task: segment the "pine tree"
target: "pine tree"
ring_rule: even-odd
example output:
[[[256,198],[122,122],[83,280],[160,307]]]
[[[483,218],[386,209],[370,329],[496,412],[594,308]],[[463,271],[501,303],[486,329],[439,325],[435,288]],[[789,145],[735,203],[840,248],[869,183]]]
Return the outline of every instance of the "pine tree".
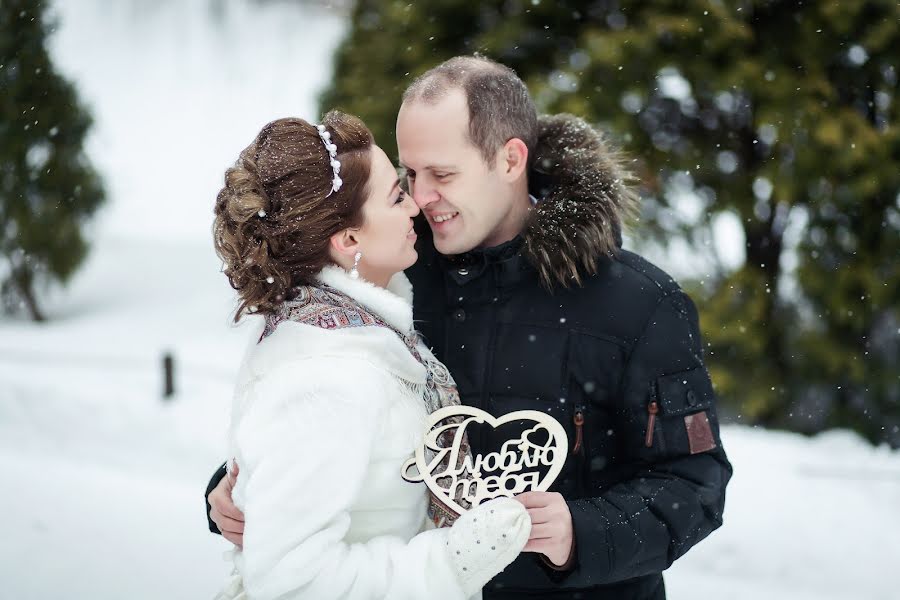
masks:
[[[65,283],[85,258],[88,248],[82,229],[85,221],[104,201],[104,192],[100,180],[83,153],[83,141],[91,123],[89,113],[79,104],[74,87],[56,71],[47,52],[46,41],[49,31],[43,3],[36,0],[0,0],[0,255],[6,264],[0,267],[0,295],[5,309],[14,311],[23,305],[33,320],[44,320],[37,294],[40,285],[54,281]]]
[[[900,67],[900,6],[895,1],[798,3],[786,0],[518,1],[475,3],[447,0],[424,3],[363,0],[354,9],[351,32],[337,53],[334,84],[322,97],[323,107],[339,106],[364,118],[389,153],[394,149],[394,122],[402,91],[415,75],[453,55],[479,51],[518,70],[543,111],[577,113],[605,128],[633,156],[645,188],[642,220],[633,237],[663,243],[682,238],[713,265],[687,284],[700,304],[709,366],[721,396],[745,422],[813,431],[832,426],[851,426],[873,439],[900,445],[900,382],[895,371],[900,355],[900,136],[897,80]],[[740,225],[747,260],[737,271],[720,266],[710,249],[714,225],[727,216]],[[698,217],[682,214],[678,198],[688,191],[703,205]]]
[[[660,192],[647,195],[648,212],[658,230],[668,233],[679,219],[668,197],[675,184],[693,189],[706,202],[704,218],[682,228],[701,252],[713,220],[726,211],[738,217],[743,229],[747,262],[737,273],[710,272],[703,290],[705,325],[715,379],[726,397],[736,401],[751,422],[813,431],[829,425],[852,426],[874,440],[887,439],[900,445],[900,382],[891,363],[898,355],[900,311],[900,241],[896,200],[900,185],[900,112],[895,97],[900,59],[900,5],[888,1],[861,3],[824,2],[807,4],[772,0],[748,2],[625,2],[601,24],[580,28],[574,50],[556,58],[556,80],[580,82],[578,89],[551,84],[551,108],[575,111],[610,123],[628,139],[630,149],[645,162],[647,178]],[[805,224],[797,249],[789,247],[786,227],[791,220]],[[783,266],[793,258],[796,272],[786,273]]]

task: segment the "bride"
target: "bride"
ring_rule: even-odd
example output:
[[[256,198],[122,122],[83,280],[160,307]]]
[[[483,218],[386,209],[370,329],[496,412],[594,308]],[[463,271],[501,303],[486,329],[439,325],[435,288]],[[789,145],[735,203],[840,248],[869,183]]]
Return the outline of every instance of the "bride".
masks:
[[[417,260],[412,218],[420,211],[400,188],[395,169],[363,123],[353,116],[331,111],[318,126],[293,117],[268,123],[227,172],[215,206],[214,241],[228,280],[240,298],[234,321],[249,313],[262,316],[238,375],[229,433],[230,453],[239,467],[232,498],[245,515],[243,546],[234,552],[234,572],[219,598],[462,599],[480,595],[481,587],[514,560],[528,541],[531,523],[525,508],[513,499],[500,498],[478,506],[456,519],[422,484],[403,481],[400,468],[421,440],[428,412],[460,402],[451,377],[416,336],[412,323],[411,286],[402,272]]]

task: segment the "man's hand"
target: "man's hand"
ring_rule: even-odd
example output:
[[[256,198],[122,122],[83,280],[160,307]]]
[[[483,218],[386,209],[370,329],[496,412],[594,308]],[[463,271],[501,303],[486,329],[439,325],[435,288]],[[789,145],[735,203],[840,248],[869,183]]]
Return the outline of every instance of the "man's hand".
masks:
[[[571,515],[567,504],[561,494],[554,492],[545,492],[533,491],[520,494],[514,498],[522,503],[527,510],[532,521],[532,527],[529,540],[524,549],[525,552],[534,552],[544,554],[550,562],[559,567],[567,564],[574,550],[573,543],[573,527]]]
[[[232,500],[232,493],[239,470],[237,463],[234,463],[234,467],[219,483],[213,491],[209,493],[208,500],[211,508],[210,513],[210,519],[214,522],[221,532],[223,537],[242,549],[244,525],[244,515],[234,504]]]

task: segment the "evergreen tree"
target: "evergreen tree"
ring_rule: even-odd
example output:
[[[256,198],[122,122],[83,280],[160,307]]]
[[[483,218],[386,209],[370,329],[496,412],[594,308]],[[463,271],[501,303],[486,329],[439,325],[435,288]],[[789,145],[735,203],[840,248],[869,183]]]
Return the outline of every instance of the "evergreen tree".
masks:
[[[43,320],[36,293],[40,284],[52,281],[66,282],[85,258],[88,246],[82,231],[84,222],[104,200],[104,192],[98,176],[86,159],[82,146],[91,123],[90,114],[79,104],[74,87],[56,72],[47,51],[48,26],[43,3],[36,0],[0,0],[0,255],[6,264],[0,266],[0,296],[6,310],[16,310],[23,305],[34,320]]]
[[[519,1],[476,3],[448,0],[421,3],[362,0],[354,8],[352,29],[336,55],[334,85],[322,96],[323,107],[339,106],[364,118],[389,153],[394,147],[394,122],[402,91],[414,76],[452,55],[479,51],[516,69],[529,86],[541,110],[577,113],[603,126],[633,155],[644,186],[644,211],[636,239],[685,240],[715,265],[687,284],[699,302],[711,373],[722,397],[747,422],[811,431],[831,426],[851,426],[873,439],[900,445],[900,383],[896,368],[900,352],[900,141],[896,92],[900,55],[900,6],[895,1],[798,3],[785,0]],[[727,215],[740,225],[747,260],[735,271],[717,265],[710,250],[714,224]],[[698,216],[682,214],[678,198],[689,192],[702,206]]]

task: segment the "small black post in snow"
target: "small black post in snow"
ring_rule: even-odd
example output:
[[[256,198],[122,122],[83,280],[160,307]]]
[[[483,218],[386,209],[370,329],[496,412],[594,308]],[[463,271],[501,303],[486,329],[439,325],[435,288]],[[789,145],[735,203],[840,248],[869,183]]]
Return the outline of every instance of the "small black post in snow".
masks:
[[[175,392],[174,385],[174,359],[171,352],[164,352],[163,357],[164,387],[163,394],[164,400],[173,398]]]

